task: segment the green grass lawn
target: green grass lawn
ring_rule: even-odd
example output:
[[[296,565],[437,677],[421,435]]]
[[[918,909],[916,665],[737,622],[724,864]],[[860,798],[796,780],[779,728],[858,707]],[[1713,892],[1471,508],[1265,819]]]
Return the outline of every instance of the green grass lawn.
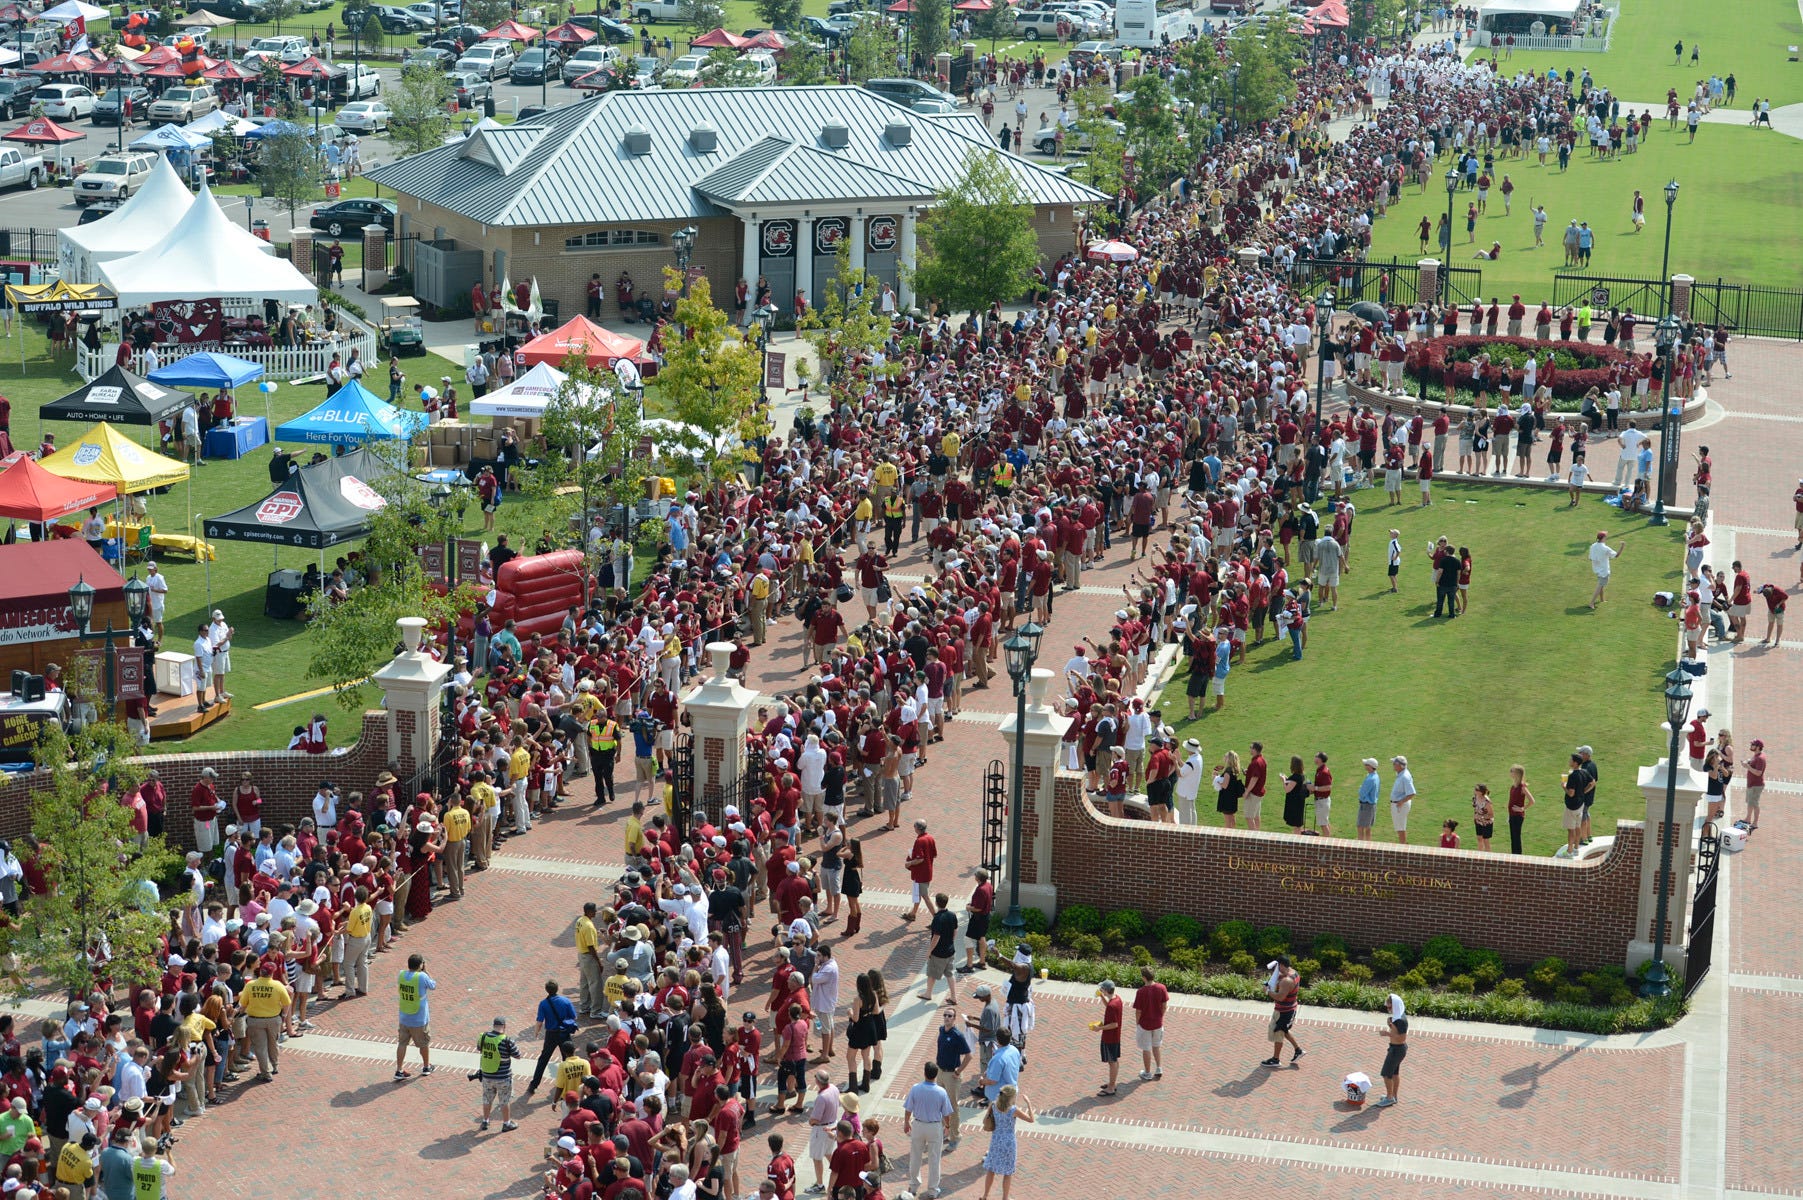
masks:
[[[1335,778],[1334,835],[1353,836],[1362,757],[1383,761],[1387,800],[1390,756],[1407,755],[1419,792],[1409,831],[1415,844],[1436,844],[1442,820],[1456,818],[1467,848],[1473,848],[1469,802],[1474,783],[1487,782],[1502,809],[1511,764],[1523,763],[1537,803],[1527,822],[1529,853],[1550,854],[1563,844],[1560,777],[1574,746],[1595,746],[1603,780],[1594,827],[1609,834],[1617,818],[1639,819],[1645,810],[1633,776],[1662,752],[1660,688],[1674,649],[1675,624],[1649,601],[1655,591],[1674,587],[1681,564],[1680,525],[1660,530],[1591,497],[1572,510],[1562,494],[1494,486],[1438,485],[1432,508],[1385,507],[1381,490],[1359,493],[1351,575],[1343,578],[1338,612],[1315,611],[1304,659],[1292,662],[1288,640],[1253,648],[1228,677],[1226,709],[1177,724],[1180,738],[1198,737],[1212,769],[1231,748],[1247,759],[1251,740],[1263,741],[1273,780],[1287,772],[1290,756],[1327,752]],[[1471,549],[1474,563],[1468,614],[1454,621],[1435,620],[1425,544],[1439,535]],[[1585,556],[1597,530],[1608,529],[1619,549],[1608,602],[1593,614],[1587,607],[1594,580]],[[1391,527],[1400,529],[1404,558],[1396,597],[1386,591],[1385,548]],[[1186,714],[1187,667],[1182,667],[1162,698],[1167,720]],[[1282,787],[1272,785],[1264,805],[1264,829],[1282,831]],[[1219,824],[1207,785],[1197,805],[1208,823]],[[1382,808],[1378,836],[1389,838],[1387,808]],[[1508,850],[1506,819],[1498,819],[1501,849]]]
[[[1769,131],[1704,124],[1692,145],[1683,126],[1671,131],[1657,112],[1650,138],[1637,154],[1595,161],[1580,147],[1563,174],[1552,157],[1543,169],[1533,155],[1496,162],[1496,179],[1507,173],[1516,185],[1511,215],[1505,216],[1498,191],[1492,188],[1487,214],[1478,216],[1475,246],[1465,241],[1465,210],[1475,193],[1456,194],[1452,266],[1481,268],[1484,292],[1505,298],[1517,291],[1531,304],[1552,297],[1552,276],[1563,269],[1562,232],[1569,220],[1587,221],[1598,232],[1590,268],[1591,273],[1657,280],[1660,274],[1665,218],[1662,187],[1673,178],[1682,185],[1672,221],[1671,272],[1771,287],[1794,287],[1803,253],[1803,142]],[[1436,227],[1447,208],[1442,178],[1449,160],[1442,160],[1425,193],[1405,184],[1400,200],[1374,228],[1371,258],[1419,258],[1418,225],[1424,213]],[[1547,207],[1546,247],[1534,248],[1532,210],[1536,200]],[[1632,196],[1637,187],[1646,197],[1647,225],[1636,235],[1630,220]],[[1497,262],[1474,262],[1473,255],[1493,241],[1503,243]],[[1438,241],[1431,241],[1429,255],[1438,257]]]
[[[361,717],[338,706],[330,694],[258,713],[251,706],[316,689],[320,681],[305,678],[310,645],[304,624],[274,621],[263,616],[263,595],[268,573],[276,565],[298,569],[315,560],[317,552],[227,541],[216,544],[218,560],[208,566],[171,558],[159,561],[172,586],[165,623],[165,647],[185,652],[197,625],[213,606],[223,610],[236,629],[232,683],[234,713],[190,740],[154,742],[153,752],[282,748],[294,726],[321,710],[330,716],[333,745],[348,745],[357,737]],[[40,423],[35,410],[79,385],[67,359],[53,364],[35,324],[27,324],[25,375],[20,375],[18,334],[0,346],[0,389],[13,403],[12,435],[21,448],[34,446],[41,430],[54,430],[59,445],[69,446],[88,426],[63,422]],[[256,500],[269,492],[267,446],[238,461],[213,461],[193,471],[191,483],[148,499],[150,515],[160,531],[186,531],[192,514],[215,516]],[[282,386],[268,397],[272,426],[306,411],[325,398],[323,385]],[[520,541],[536,538],[542,529],[539,507],[510,498],[498,516],[497,529]],[[461,378],[461,368],[436,354],[402,360],[410,381]],[[241,413],[263,416],[265,396],[249,384],[238,392]],[[129,426],[121,430],[139,444],[154,448],[155,429]],[[480,537],[482,515],[473,503],[466,513],[465,532]],[[363,688],[358,708],[379,705],[379,691]],[[327,551],[327,563],[356,547],[353,543]]]
[[[1701,6],[1680,0],[1631,0],[1623,5],[1607,54],[1520,52],[1498,64],[1508,70],[1582,70],[1588,65],[1594,78],[1625,100],[1662,102],[1669,87],[1688,100],[1699,77],[1736,75],[1737,107],[1745,109],[1754,97],[1770,97],[1774,108],[1803,100],[1803,71],[1788,59],[1787,46],[1803,43],[1803,26],[1795,0],[1739,0],[1725,7]],[[1681,39],[1686,47],[1681,61],[1674,59],[1673,45]],[[1700,43],[1699,63],[1690,65],[1690,49]]]

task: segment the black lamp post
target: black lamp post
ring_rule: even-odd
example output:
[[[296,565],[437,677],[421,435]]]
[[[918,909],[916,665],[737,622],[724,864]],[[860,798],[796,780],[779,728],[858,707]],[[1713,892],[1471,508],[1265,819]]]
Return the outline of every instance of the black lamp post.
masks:
[[[1318,334],[1318,363],[1315,414],[1315,426],[1318,435],[1322,425],[1325,383],[1325,367],[1328,357],[1327,344],[1335,312],[1334,308],[1335,294],[1329,290],[1322,293],[1317,302],[1316,318]]]
[[[1667,210],[1662,260],[1661,283],[1663,300],[1662,309],[1669,313],[1671,308],[1671,298],[1669,264],[1673,209],[1681,187],[1676,180],[1672,180],[1663,188]]]
[[[1459,175],[1456,168],[1449,168],[1445,178],[1447,197],[1447,213],[1445,250],[1446,262],[1441,265],[1443,270],[1449,268],[1453,249],[1453,230],[1455,195],[1459,180]]]
[[[671,234],[671,240],[681,277],[680,294],[685,299],[688,295],[688,280],[687,271],[692,255],[695,241],[698,234],[697,228],[691,224],[680,229]]]
[[[1227,74],[1232,92],[1232,96],[1229,125],[1236,133],[1238,128],[1237,107],[1237,96],[1240,73],[1240,67],[1237,63],[1228,68]]]
[[[1664,961],[1673,844],[1677,835],[1674,830],[1676,775],[1682,730],[1687,719],[1692,697],[1689,680],[1683,671],[1675,669],[1666,675],[1665,696],[1669,734],[1664,822],[1655,924],[1654,954],[1639,990],[1645,998],[1659,998],[1671,995],[1671,975]]]
[[[752,314],[760,330],[761,369],[766,382],[760,385],[760,391],[767,395],[767,384],[769,360],[769,342],[777,311],[773,304],[766,303],[755,309]]]
[[[86,585],[84,577],[78,577],[78,582],[67,591],[71,616],[77,626],[78,640],[85,642],[89,641],[96,590],[92,585]],[[114,720],[116,699],[116,667],[117,649],[115,641],[117,633],[109,616],[103,635],[105,672],[104,681],[108,721]],[[126,633],[135,628],[145,614],[150,588],[134,575],[123,587],[129,627]]]
[[[1010,810],[1010,846],[1008,860],[1009,892],[1009,909],[1002,925],[1011,933],[1018,937],[1025,927],[1020,905],[1020,873],[1022,830],[1021,814],[1024,803],[1024,770],[1025,732],[1028,690],[1044,630],[1037,622],[1029,621],[1003,643],[1007,669],[1017,704],[1014,764]]]
[[[1662,393],[1660,423],[1661,436],[1658,492],[1650,524],[1662,526],[1669,522],[1664,509],[1669,500],[1675,500],[1681,422],[1674,417],[1671,396],[1671,381],[1674,370],[1676,352],[1681,342],[1682,323],[1675,315],[1668,312],[1655,324],[1655,343],[1662,367]]]

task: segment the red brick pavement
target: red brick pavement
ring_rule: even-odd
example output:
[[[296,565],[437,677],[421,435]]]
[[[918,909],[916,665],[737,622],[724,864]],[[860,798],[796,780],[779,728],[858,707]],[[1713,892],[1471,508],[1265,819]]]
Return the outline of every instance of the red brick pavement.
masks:
[[[1727,1135],[1727,1184],[1730,1188],[1803,1195],[1803,1157],[1795,1152],[1793,1100],[1803,1094],[1803,1063],[1794,1050],[1803,1034],[1803,996],[1737,988],[1733,994],[1734,1027]]]

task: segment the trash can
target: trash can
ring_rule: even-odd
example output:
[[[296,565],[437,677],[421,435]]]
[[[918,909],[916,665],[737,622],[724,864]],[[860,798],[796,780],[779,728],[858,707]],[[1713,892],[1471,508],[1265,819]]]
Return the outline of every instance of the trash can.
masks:
[[[483,115],[488,118],[493,118],[496,114],[496,106],[492,93],[484,97],[482,106],[483,110]]]

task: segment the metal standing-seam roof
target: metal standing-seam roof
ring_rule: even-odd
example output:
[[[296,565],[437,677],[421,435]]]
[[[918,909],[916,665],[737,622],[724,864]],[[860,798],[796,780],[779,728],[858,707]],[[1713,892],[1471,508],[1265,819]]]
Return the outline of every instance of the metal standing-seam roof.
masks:
[[[726,167],[761,161],[765,170],[785,158],[818,172],[809,199],[830,201],[842,184],[852,189],[844,198],[856,199],[881,177],[886,198],[910,182],[925,197],[956,183],[972,150],[997,153],[1030,204],[1103,203],[1108,197],[1049,168],[997,151],[975,122],[908,113],[871,93],[849,86],[617,90],[554,109],[504,131],[477,131],[470,140],[431,150],[366,172],[377,183],[490,226],[572,225],[714,217],[723,211],[695,188],[698,182],[713,175],[709,190],[719,197],[748,186]],[[773,137],[818,152],[809,156],[770,147],[768,160],[737,161],[746,151]],[[848,139],[844,149],[830,148],[819,137],[823,125],[843,125]],[[649,152],[634,156],[626,146],[629,129],[648,134]],[[712,126],[714,149],[696,149],[689,136],[699,126]],[[891,140],[885,130],[903,121],[911,136]]]
[[[692,187],[706,197],[728,206],[800,203],[818,199],[823,193],[835,198],[880,201],[929,202],[936,192],[919,181],[895,175],[813,146],[801,146],[785,138],[771,137],[755,144],[718,170],[696,181]]]

